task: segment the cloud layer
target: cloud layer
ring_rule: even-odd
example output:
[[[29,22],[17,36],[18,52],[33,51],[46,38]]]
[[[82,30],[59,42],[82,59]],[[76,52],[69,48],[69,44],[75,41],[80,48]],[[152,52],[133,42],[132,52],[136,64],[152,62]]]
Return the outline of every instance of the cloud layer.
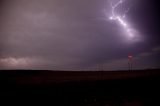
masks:
[[[107,21],[105,12],[109,12],[108,0],[60,0],[62,1],[56,0],[6,0],[0,5],[2,5],[0,13],[1,17],[0,22],[1,22],[0,29],[0,64],[2,68],[6,68],[43,69],[49,69],[72,70],[81,70],[94,67],[97,67],[97,65],[105,64],[106,69],[112,70],[115,69],[126,69],[127,56],[131,51],[135,55],[139,55],[142,57],[149,56],[153,53],[145,53],[146,47],[144,45],[149,43],[143,42],[138,42],[131,44],[124,38],[123,31],[116,23],[110,22],[108,19]],[[153,49],[153,52],[159,51],[159,47]]]

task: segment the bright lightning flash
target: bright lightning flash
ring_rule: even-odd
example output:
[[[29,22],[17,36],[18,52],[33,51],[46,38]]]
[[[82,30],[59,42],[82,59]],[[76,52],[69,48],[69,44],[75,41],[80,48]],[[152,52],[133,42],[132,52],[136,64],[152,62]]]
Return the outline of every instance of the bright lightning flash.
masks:
[[[130,25],[128,25],[125,19],[126,15],[129,11],[129,9],[126,9],[123,14],[120,15],[116,13],[116,9],[118,9],[120,5],[121,5],[125,2],[123,0],[119,0],[118,2],[114,4],[111,2],[111,8],[112,8],[111,12],[111,16],[109,18],[110,20],[118,22],[123,28],[127,34],[128,38],[128,39],[133,41],[134,39],[134,41],[137,40],[138,40],[137,37],[138,32],[132,28],[131,29]]]

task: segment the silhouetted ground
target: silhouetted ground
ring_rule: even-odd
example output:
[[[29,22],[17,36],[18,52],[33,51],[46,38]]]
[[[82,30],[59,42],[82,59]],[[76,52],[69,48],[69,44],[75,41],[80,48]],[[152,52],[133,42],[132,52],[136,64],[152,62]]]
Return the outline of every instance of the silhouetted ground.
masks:
[[[14,102],[19,103],[19,101],[23,101],[23,103],[29,103],[33,101],[37,103],[51,103],[51,105],[57,106],[61,105],[68,106],[159,106],[160,97],[159,99],[160,91],[160,86],[159,88],[160,80],[160,70],[148,70],[126,71],[113,71],[115,72],[107,71],[90,71],[84,72],[62,71],[58,71],[26,70],[0,70],[0,75],[1,89],[0,94],[2,98],[1,101],[4,99],[8,101],[15,99]],[[5,102],[8,103],[10,102]]]

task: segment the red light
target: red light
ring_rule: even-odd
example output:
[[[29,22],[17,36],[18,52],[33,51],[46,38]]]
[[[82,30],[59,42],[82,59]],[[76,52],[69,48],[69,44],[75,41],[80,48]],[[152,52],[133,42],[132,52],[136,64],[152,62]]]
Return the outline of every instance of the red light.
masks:
[[[133,58],[133,56],[129,55],[128,58]]]

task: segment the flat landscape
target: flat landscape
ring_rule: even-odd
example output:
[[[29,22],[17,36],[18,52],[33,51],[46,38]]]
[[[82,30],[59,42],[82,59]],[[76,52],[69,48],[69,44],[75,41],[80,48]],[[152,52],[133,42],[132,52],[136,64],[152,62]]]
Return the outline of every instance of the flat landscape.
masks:
[[[158,69],[154,69],[156,70],[144,70],[120,71],[58,71],[40,70],[1,70],[0,72],[1,80],[2,78],[4,82],[6,78],[8,82],[5,83],[22,84],[34,84],[32,85],[45,84],[59,83],[68,82],[72,82],[93,81],[97,81],[114,80],[129,79],[140,78],[149,77],[153,77],[160,76],[160,70]]]
[[[36,70],[0,70],[0,81],[1,85],[0,96],[4,99],[8,101],[15,99],[15,101],[19,103],[20,99],[24,103],[31,103],[31,101],[38,103],[43,103],[41,102],[49,103],[53,105],[73,106],[151,106],[158,105],[159,101],[160,89],[159,85],[160,77],[160,72],[157,68],[157,70],[147,70],[125,71],[68,71],[58,71]]]

